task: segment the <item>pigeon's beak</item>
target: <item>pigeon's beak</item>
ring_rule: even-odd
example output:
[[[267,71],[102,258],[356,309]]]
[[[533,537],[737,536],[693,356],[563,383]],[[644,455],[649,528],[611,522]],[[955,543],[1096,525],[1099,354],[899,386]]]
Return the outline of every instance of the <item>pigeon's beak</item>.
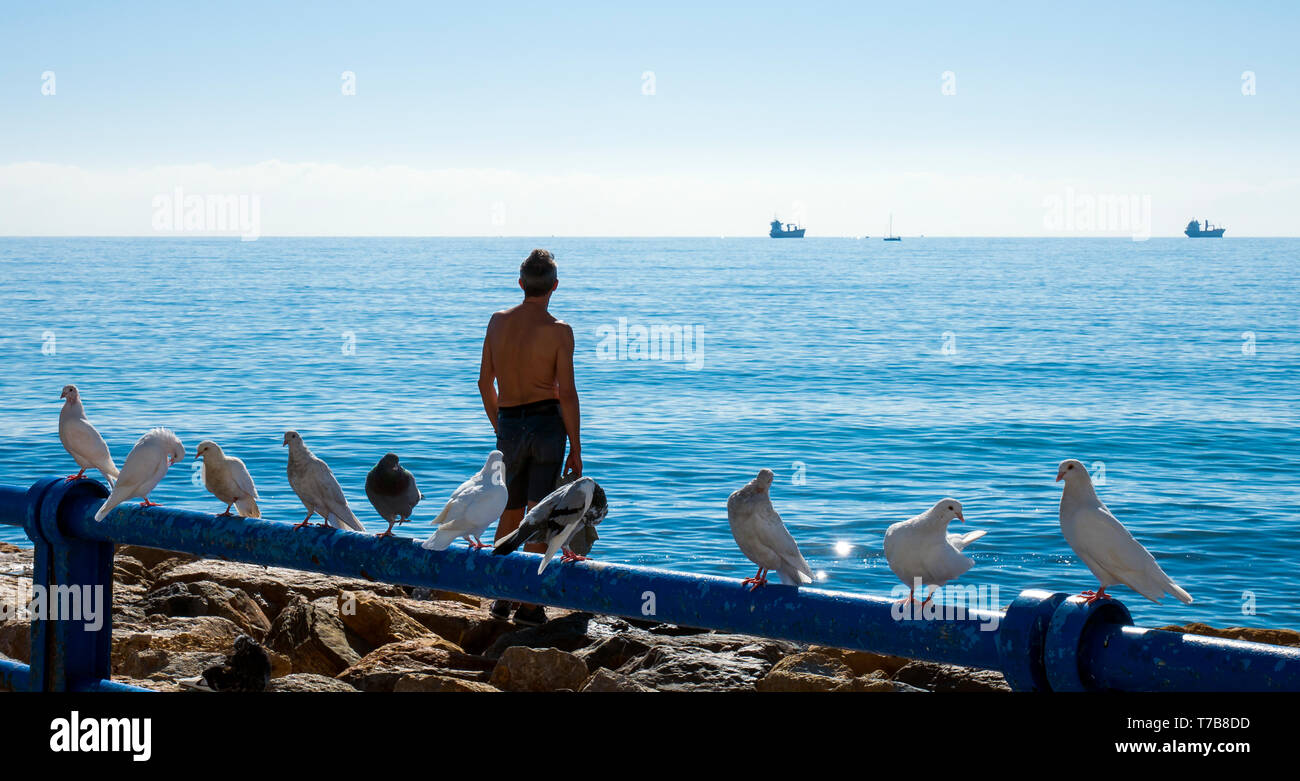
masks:
[[[1059,471],[1055,481],[1059,482],[1063,480],[1065,475],[1065,470]]]
[[[965,523],[965,520],[963,515],[961,512],[957,512],[957,517],[960,522]]]

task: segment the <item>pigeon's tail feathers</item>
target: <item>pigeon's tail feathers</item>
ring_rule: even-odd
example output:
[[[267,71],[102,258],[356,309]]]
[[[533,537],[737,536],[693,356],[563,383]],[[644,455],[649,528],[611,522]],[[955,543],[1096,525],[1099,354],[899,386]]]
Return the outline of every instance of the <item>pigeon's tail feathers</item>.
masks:
[[[257,519],[261,517],[260,513],[260,509],[254,499],[250,497],[242,497],[235,502],[235,506],[242,517]]]
[[[566,547],[583,521],[579,519],[566,526],[563,530],[551,537],[547,544],[547,549],[538,570],[539,576],[544,571],[557,552]]]
[[[429,550],[446,550],[456,538],[458,534],[457,530],[450,528],[450,524],[441,526],[422,544],[422,548]]]
[[[810,573],[794,567],[785,567],[777,571],[781,576],[782,582],[787,584],[796,586],[810,584],[814,581]]]
[[[94,516],[94,520],[98,522],[102,521],[107,515],[107,514],[125,499],[122,497],[111,494],[109,498],[104,502]]]
[[[362,532],[366,531],[365,527],[351,510],[350,507],[344,507],[341,511],[337,512],[331,511],[326,518],[326,522],[335,528]]]
[[[962,534],[949,534],[947,538],[952,547],[959,551],[963,550],[970,544],[986,535],[986,530],[978,530]]]
[[[493,555],[508,555],[521,547],[525,540],[522,526],[494,543]]]
[[[114,485],[119,475],[119,471],[111,460],[98,468],[108,481],[110,486]]]
[[[1176,584],[1170,579],[1167,585],[1167,591],[1184,604],[1193,604],[1193,597],[1187,592]]]

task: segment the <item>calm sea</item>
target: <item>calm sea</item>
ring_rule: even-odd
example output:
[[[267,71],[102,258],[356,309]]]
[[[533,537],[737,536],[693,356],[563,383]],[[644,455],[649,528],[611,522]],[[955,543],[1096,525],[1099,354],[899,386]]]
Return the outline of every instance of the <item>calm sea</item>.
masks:
[[[1079,591],[1096,583],[1059,534],[1056,464],[1075,456],[1093,468],[1103,498],[1197,603],[1153,605],[1122,586],[1115,590],[1144,625],[1186,621],[1300,628],[1300,283],[1296,278],[1300,240],[942,239],[871,240],[665,239],[77,239],[0,239],[0,483],[24,486],[42,476],[76,471],[56,437],[61,385],[75,383],[120,466],[136,437],[155,424],[173,428],[192,455],[199,440],[210,437],[247,462],[261,491],[264,516],[296,522],[305,514],[286,482],[282,432],[294,427],[337,474],[357,512],[375,532],[384,528],[363,496],[364,474],[386,450],[398,452],[429,498],[403,533],[423,536],[447,493],[477,469],[494,442],[475,387],[483,328],[491,312],[517,301],[516,265],[534,245],[554,250],[562,272],[551,310],[574,326],[587,472],[605,486],[612,506],[594,553],[602,559],[742,578],[754,572],[729,537],[724,502],[762,466],[777,472],[772,498],[825,587],[887,596],[896,583],[881,553],[883,530],[948,494],[964,502],[968,528],[989,531],[971,550],[977,564],[960,582],[998,586],[1002,605],[1026,587]],[[174,468],[151,497],[166,504],[219,512],[185,465]],[[643,335],[668,333],[669,348],[644,359]],[[0,525],[0,541],[26,542],[18,528]]]

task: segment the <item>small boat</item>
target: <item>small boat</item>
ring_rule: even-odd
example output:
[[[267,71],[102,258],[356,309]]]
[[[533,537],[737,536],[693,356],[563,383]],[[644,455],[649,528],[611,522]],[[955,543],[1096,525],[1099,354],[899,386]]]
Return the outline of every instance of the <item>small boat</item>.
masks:
[[[1199,221],[1194,220],[1189,222],[1184,232],[1189,238],[1208,237],[1222,237],[1227,228],[1212,226],[1207,219],[1205,223],[1205,228],[1201,229]]]
[[[901,237],[892,234],[892,212],[890,216],[889,231],[887,236],[883,237],[883,241],[901,241]]]
[[[798,227],[795,223],[787,224],[783,226],[779,219],[774,218],[770,225],[769,237],[774,238],[804,238],[805,228]]]

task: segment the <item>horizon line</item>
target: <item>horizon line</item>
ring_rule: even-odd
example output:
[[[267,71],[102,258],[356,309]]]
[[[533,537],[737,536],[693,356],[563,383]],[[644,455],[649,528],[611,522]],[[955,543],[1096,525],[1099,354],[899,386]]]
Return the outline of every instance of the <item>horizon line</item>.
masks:
[[[277,239],[612,239],[761,239],[771,241],[779,240],[760,234],[715,235],[711,234],[668,235],[593,234],[551,235],[535,234],[505,235],[473,234],[260,234],[254,241],[270,238]],[[239,234],[199,234],[163,231],[146,234],[0,234],[0,239],[173,239],[196,240],[224,239],[244,241]],[[899,234],[902,239],[1074,239],[1119,240],[1137,243],[1153,239],[1176,238],[1189,238],[1180,233],[1148,236],[1144,239],[1135,239],[1129,235],[1001,235]],[[884,234],[876,235],[826,235],[805,237],[791,242],[810,239],[838,239],[858,241],[879,238],[883,240]],[[1235,235],[1232,239],[1297,239],[1298,235]]]

